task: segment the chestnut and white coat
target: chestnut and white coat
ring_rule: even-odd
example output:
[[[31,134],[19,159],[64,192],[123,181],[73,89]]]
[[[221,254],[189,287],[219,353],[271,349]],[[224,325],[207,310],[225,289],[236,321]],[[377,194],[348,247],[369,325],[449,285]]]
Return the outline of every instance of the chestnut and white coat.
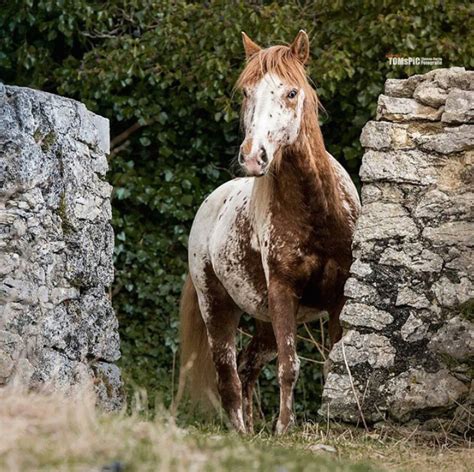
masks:
[[[240,148],[239,163],[249,176],[229,181],[214,191],[202,204],[196,215],[189,238],[189,278],[185,286],[181,305],[182,369],[190,371],[191,389],[202,388],[202,372],[211,358],[216,373],[217,391],[233,427],[240,432],[250,432],[253,428],[252,396],[255,383],[264,364],[278,354],[280,394],[280,411],[276,429],[277,433],[285,432],[293,420],[292,406],[293,390],[299,372],[299,361],[296,352],[296,325],[328,314],[331,342],[337,341],[341,335],[339,315],[344,303],[343,288],[351,262],[351,240],[360,205],[357,192],[349,176],[340,164],[325,151],[317,119],[317,99],[304,74],[304,65],[308,58],[309,44],[306,33],[301,31],[291,46],[277,46],[263,50],[243,34],[247,65],[238,83],[244,94],[243,119],[245,138]],[[240,316],[245,312],[256,318],[256,333],[244,351],[237,356],[235,338]]]

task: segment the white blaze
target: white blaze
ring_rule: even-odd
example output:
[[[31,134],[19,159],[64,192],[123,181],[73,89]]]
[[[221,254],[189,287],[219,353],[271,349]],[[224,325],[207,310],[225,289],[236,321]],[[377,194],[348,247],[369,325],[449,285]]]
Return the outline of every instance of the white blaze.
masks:
[[[245,111],[244,120],[246,131],[246,138],[252,138],[252,147],[250,154],[257,154],[260,148],[264,146],[270,164],[278,148],[282,145],[288,145],[295,142],[299,134],[303,110],[304,98],[304,91],[296,86],[284,83],[279,77],[274,74],[267,73],[248,93],[249,103]],[[296,96],[291,99],[287,98],[292,89],[297,91]],[[295,106],[289,106],[290,99]]]

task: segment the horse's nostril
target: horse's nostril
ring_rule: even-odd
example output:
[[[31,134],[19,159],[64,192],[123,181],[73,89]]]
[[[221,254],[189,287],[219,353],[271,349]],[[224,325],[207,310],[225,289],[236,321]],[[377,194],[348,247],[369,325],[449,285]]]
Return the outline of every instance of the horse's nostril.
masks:
[[[264,147],[261,148],[260,156],[261,160],[266,164],[268,161],[268,157],[266,151]]]
[[[238,159],[238,163],[241,165],[245,164],[244,163],[244,158],[241,152],[239,152]]]

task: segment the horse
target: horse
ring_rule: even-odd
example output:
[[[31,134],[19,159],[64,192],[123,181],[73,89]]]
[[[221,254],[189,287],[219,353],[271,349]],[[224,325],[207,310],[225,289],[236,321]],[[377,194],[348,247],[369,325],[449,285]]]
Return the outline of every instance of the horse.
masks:
[[[243,93],[241,120],[245,137],[240,147],[238,162],[247,176],[228,181],[210,194],[197,211],[189,236],[189,273],[184,285],[180,306],[181,364],[191,395],[200,396],[216,391],[233,428],[240,433],[253,432],[253,392],[260,370],[277,355],[280,402],[276,433],[283,435],[294,422],[293,407],[293,391],[298,376],[300,364],[296,351],[296,330],[298,324],[329,315],[328,328],[331,345],[339,340],[342,334],[339,316],[345,301],[344,288],[352,261],[351,244],[360,206],[358,193],[351,179],[342,166],[326,151],[318,120],[318,98],[307,77],[305,69],[310,49],[308,36],[302,29],[290,45],[278,45],[263,49],[242,32],[246,63],[235,87]],[[248,345],[236,356],[236,335],[243,312],[255,318],[255,333]]]

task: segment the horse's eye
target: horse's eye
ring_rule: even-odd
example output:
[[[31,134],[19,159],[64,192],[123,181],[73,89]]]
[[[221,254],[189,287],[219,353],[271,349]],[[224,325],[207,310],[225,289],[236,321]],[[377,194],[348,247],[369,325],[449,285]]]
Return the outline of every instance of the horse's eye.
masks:
[[[246,89],[243,89],[243,94],[245,98],[248,98],[248,93]]]
[[[293,99],[297,95],[297,91],[296,89],[292,89],[288,94],[287,96],[289,99]]]

